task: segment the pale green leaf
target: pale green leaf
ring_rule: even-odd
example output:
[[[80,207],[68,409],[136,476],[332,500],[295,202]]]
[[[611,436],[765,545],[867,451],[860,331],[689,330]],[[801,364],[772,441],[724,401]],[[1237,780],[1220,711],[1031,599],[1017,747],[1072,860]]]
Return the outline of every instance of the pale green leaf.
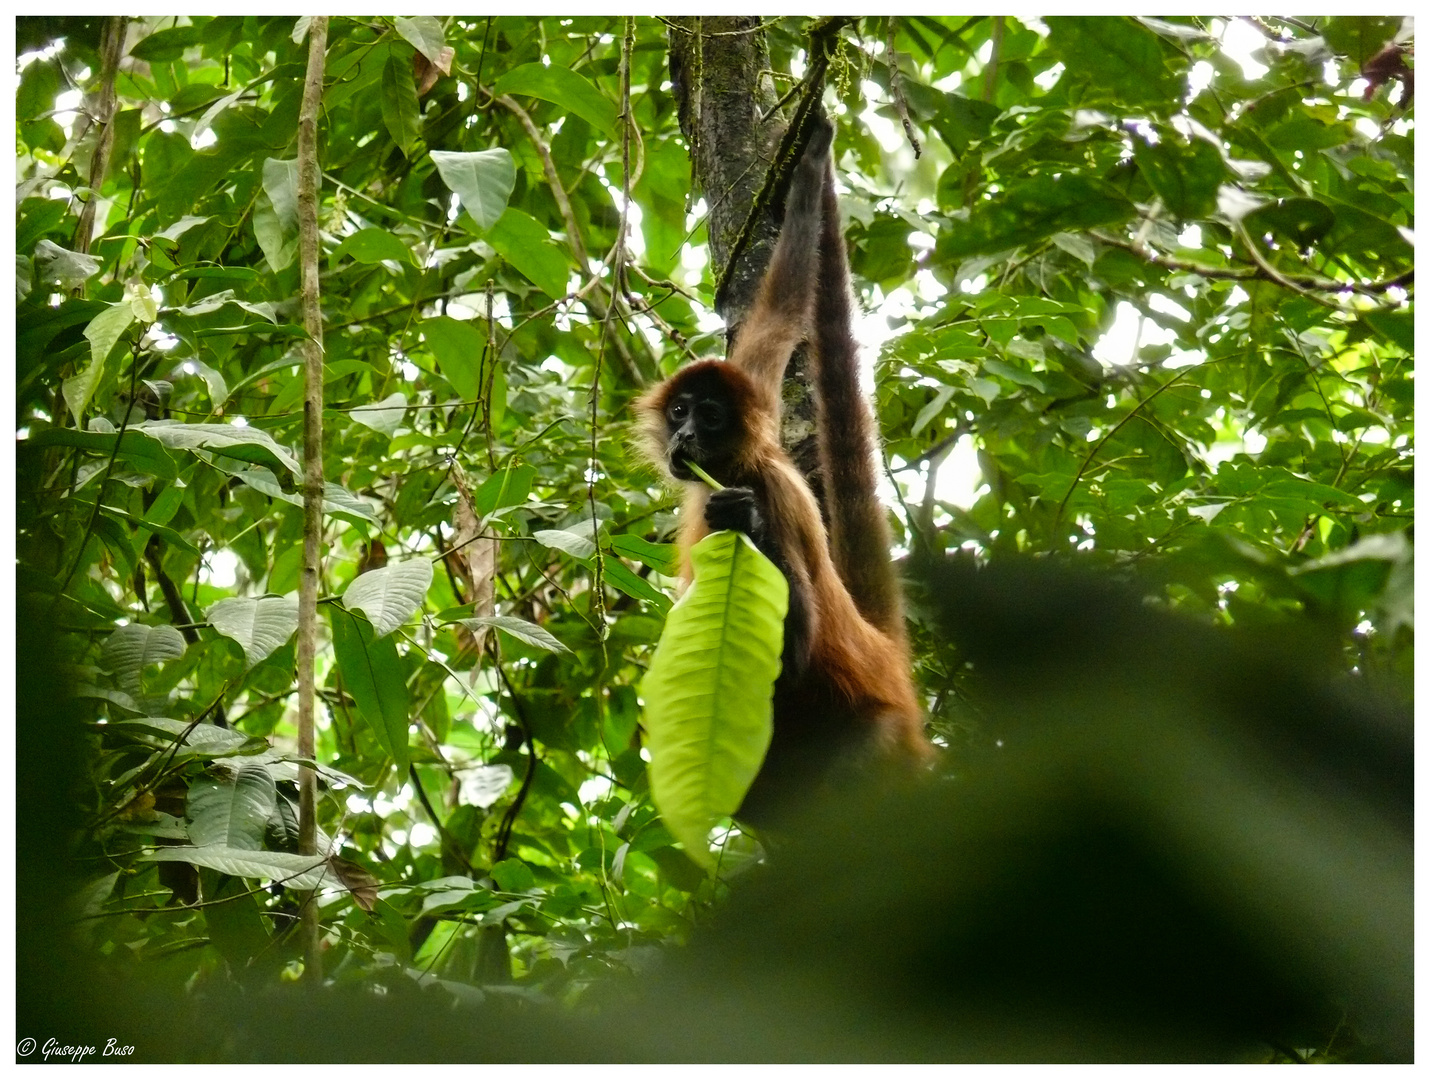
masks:
[[[643,684],[652,796],[666,824],[692,858],[708,867],[712,862],[707,840],[710,828],[739,808],[763,761],[773,732],[772,688],[780,670],[784,620],[788,607],[788,585],[778,570],[744,535],[726,531],[711,534],[690,549],[695,580],[672,610]]]
[[[385,566],[360,575],[347,588],[342,595],[344,606],[362,611],[371,623],[378,639],[385,636],[407,621],[422,606],[433,577],[432,563],[427,560],[410,560]]]
[[[298,243],[297,183],[298,175],[297,161],[267,158],[263,167],[263,189],[256,202],[253,217],[256,238],[272,270],[276,273],[287,267],[296,255]]]
[[[395,27],[399,35],[436,66],[443,67],[444,53],[446,45],[441,21],[436,17],[428,15],[407,17],[399,16],[395,18]],[[451,57],[445,57],[447,66],[443,69],[449,71]]]
[[[183,424],[166,420],[154,420],[132,425],[171,449],[208,451],[266,467],[275,471],[285,469],[295,477],[301,477],[301,465],[293,454],[260,429],[219,423]]]
[[[92,256],[63,248],[47,239],[40,239],[34,250],[34,264],[41,282],[53,282],[66,290],[75,288],[98,272],[103,264],[101,260]]]
[[[496,627],[523,642],[536,648],[559,653],[570,653],[569,649],[556,638],[541,626],[513,616],[480,616],[459,621],[470,628]]]
[[[538,530],[533,533],[534,538],[545,546],[558,549],[578,559],[587,559],[596,553],[596,546],[590,539],[565,530]]]
[[[145,861],[183,862],[215,870],[234,877],[271,880],[297,890],[310,890],[325,885],[334,886],[338,884],[336,875],[328,870],[326,857],[269,851],[256,851],[230,848],[220,844],[201,847],[173,846],[159,848],[141,857]]]
[[[268,770],[260,765],[246,763],[240,768],[233,782],[202,777],[189,785],[185,815],[189,823],[189,835],[194,845],[202,847],[217,845],[246,850],[262,849],[265,829],[277,801],[276,785]]]
[[[350,414],[353,420],[391,438],[406,415],[407,397],[400,392],[395,392],[376,404],[355,408]]]
[[[515,165],[510,152],[501,148],[474,152],[430,151],[430,155],[447,187],[457,194],[463,206],[481,229],[490,229],[503,214],[515,185]]]
[[[135,319],[130,303],[121,302],[109,306],[93,318],[84,331],[84,336],[90,343],[90,362],[80,374],[64,380],[62,388],[63,396],[77,425],[79,424],[97,386],[103,375],[107,358],[124,332]]]
[[[107,639],[101,651],[101,662],[115,677],[123,688],[132,694],[137,694],[141,691],[142,672],[148,666],[162,663],[182,657],[187,647],[183,637],[174,627],[167,625],[151,626],[135,622],[115,630]]]
[[[244,651],[249,667],[256,665],[286,643],[298,627],[298,602],[296,596],[290,594],[282,597],[228,598],[220,600],[209,608],[206,614],[209,621],[219,633],[238,642]]]

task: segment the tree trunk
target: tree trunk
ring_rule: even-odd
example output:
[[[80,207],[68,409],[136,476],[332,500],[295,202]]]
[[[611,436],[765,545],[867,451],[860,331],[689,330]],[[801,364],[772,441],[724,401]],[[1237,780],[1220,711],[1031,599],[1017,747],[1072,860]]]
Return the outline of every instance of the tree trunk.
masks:
[[[693,185],[705,196],[711,264],[717,286],[715,308],[727,325],[727,351],[751,305],[777,239],[789,173],[786,130],[802,118],[801,108],[818,101],[824,64],[821,60],[810,72],[813,93],[791,96],[791,102],[778,108],[764,36],[757,16],[691,17],[670,19],[670,67],[680,124],[690,149]],[[819,494],[813,403],[802,348],[796,352],[784,381],[781,436],[788,452]],[[753,219],[750,210],[764,197]]]

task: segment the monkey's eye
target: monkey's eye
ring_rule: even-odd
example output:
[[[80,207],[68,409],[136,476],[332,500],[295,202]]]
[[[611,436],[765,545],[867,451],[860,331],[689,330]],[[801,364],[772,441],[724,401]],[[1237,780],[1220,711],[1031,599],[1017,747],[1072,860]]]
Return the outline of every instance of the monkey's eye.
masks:
[[[713,402],[704,402],[697,408],[697,418],[700,426],[708,431],[720,431],[726,424],[726,411],[720,404]]]
[[[672,421],[678,423],[684,421],[690,409],[684,400],[677,400],[670,404],[667,411],[668,418]]]

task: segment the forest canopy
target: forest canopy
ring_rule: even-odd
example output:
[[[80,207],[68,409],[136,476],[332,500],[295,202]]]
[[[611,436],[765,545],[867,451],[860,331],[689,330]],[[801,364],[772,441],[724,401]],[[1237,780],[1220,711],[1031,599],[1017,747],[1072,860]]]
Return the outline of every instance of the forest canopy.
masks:
[[[79,858],[66,890],[90,954],[174,988],[293,981],[305,970],[294,899],[315,888],[325,978],[343,984],[433,983],[457,998],[494,986],[567,1003],[705,923],[762,849],[729,821],[711,834],[714,875],[678,845],[650,800],[639,685],[677,590],[674,497],[634,448],[632,401],[687,360],[722,355],[777,228],[782,137],[811,108],[827,113],[897,559],[1066,560],[1128,584],[1153,608],[1238,632],[1313,636],[1327,669],[1388,700],[1410,700],[1413,662],[1413,22],[1409,18],[870,16],[861,18],[335,17],[327,24],[315,132],[322,490],[311,757],[299,747],[299,596],[304,560],[305,326],[300,141],[311,20],[272,16],[26,17],[17,21],[16,359],[17,579],[21,616],[56,636],[82,760],[52,843]],[[980,671],[948,641],[915,586],[908,611],[918,680],[945,773],[999,740],[980,710]],[[810,413],[796,371],[787,396],[786,441],[808,438]],[[301,841],[298,778],[316,770],[315,832]]]

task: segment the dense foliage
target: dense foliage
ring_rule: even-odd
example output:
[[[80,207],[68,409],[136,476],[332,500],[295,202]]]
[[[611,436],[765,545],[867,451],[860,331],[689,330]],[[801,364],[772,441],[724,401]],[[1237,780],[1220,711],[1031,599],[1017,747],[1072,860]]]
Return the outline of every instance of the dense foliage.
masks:
[[[317,761],[325,777],[319,824],[333,855],[321,911],[332,980],[439,978],[455,991],[514,980],[527,991],[563,997],[700,923],[755,845],[732,829],[713,878],[685,855],[650,805],[637,688],[673,596],[672,499],[630,446],[632,398],[686,358],[722,351],[701,217],[666,61],[670,28],[656,18],[335,18],[331,23],[321,126],[326,520]],[[1413,55],[1399,19],[1181,19],[867,17],[846,28],[827,74],[853,271],[865,307],[897,538],[903,552],[1083,554],[1111,572],[1140,571],[1154,601],[1215,622],[1257,627],[1313,623],[1335,636],[1345,668],[1401,696],[1411,685]],[[292,977],[301,966],[289,933],[302,862],[296,852],[294,630],[301,544],[298,449],[302,436],[294,145],[307,46],[293,17],[192,17],[129,21],[106,125],[102,19],[20,19],[17,106],[18,586],[63,638],[92,727],[82,908],[88,947],[178,983]],[[917,602],[911,614],[932,729],[952,760],[982,737],[963,662],[929,632]],[[804,71],[805,19],[763,22],[776,92],[783,97]]]

